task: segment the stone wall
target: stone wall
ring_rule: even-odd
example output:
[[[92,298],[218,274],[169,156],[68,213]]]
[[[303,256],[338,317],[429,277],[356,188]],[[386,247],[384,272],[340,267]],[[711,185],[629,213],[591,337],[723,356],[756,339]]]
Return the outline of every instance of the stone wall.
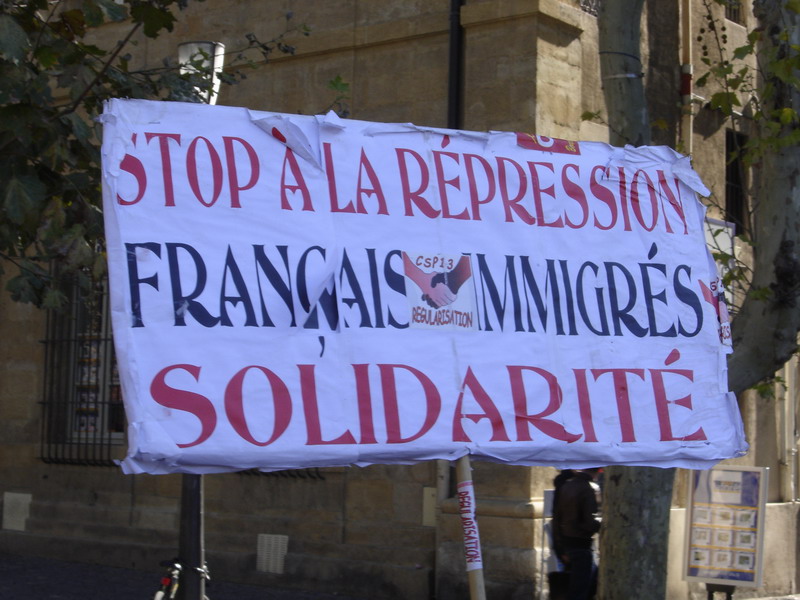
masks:
[[[335,591],[376,599],[465,598],[466,581],[451,467],[440,462],[409,466],[326,469],[294,476],[229,474],[205,476],[206,540],[210,567],[217,578]],[[132,51],[132,66],[155,65],[165,56],[177,58],[177,43],[204,38],[224,42],[229,52],[246,46],[245,34],[252,33],[264,42],[282,33],[287,24],[308,24],[311,34],[289,33],[285,41],[296,46],[295,56],[272,55],[267,63],[256,56],[254,68],[241,68],[247,79],[222,89],[218,103],[260,110],[312,114],[326,110],[336,95],[327,84],[338,75],[351,85],[346,104],[352,118],[443,127],[447,124],[449,0],[285,0],[280,2],[207,0],[183,10],[173,33],[151,41],[141,35]],[[180,476],[123,476],[116,468],[47,465],[38,460],[44,354],[45,314],[30,307],[11,303],[4,292],[0,297],[0,451],[0,494],[6,501],[0,549],[156,570],[160,561],[176,554]],[[577,1],[543,0],[466,0],[460,17],[464,32],[463,128],[475,130],[515,130],[571,139],[609,140],[604,125],[580,119],[584,111],[603,111],[595,17],[581,10]],[[489,598],[531,598],[541,587],[542,496],[556,470],[476,463],[474,473]],[[643,51],[653,119],[668,123],[655,134],[658,143],[675,144],[678,114],[678,52],[676,3],[648,2]],[[797,592],[796,548],[769,550],[768,590]],[[698,592],[682,583],[675,565],[682,555],[680,513],[676,509],[671,537],[670,598],[688,598]],[[796,534],[796,504],[770,506],[768,528],[775,539]],[[707,184],[718,191],[724,180],[724,158],[717,151],[697,154],[696,164]],[[259,540],[275,540],[288,537],[282,569],[259,570]],[[697,143],[718,149],[723,132],[709,114],[698,118]],[[772,415],[764,404],[752,418],[751,437],[758,438]],[[98,44],[121,38],[122,26],[112,26],[98,33]],[[768,435],[754,460],[777,461]],[[680,478],[675,501],[680,506],[685,488]]]

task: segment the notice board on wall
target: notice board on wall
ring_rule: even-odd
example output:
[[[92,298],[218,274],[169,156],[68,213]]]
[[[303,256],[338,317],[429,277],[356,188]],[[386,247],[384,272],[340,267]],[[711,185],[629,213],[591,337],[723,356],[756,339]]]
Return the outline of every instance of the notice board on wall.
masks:
[[[558,140],[516,132],[474,132],[339,119],[336,115],[288,115],[223,106],[112,99],[103,112],[103,183],[112,319],[131,446],[122,468],[131,473],[209,472],[411,462],[466,456],[511,464],[574,467],[619,464],[704,468],[747,450],[737,404],[727,387],[726,361],[731,334],[718,272],[704,242],[704,207],[697,193],[708,193],[685,157],[666,147],[616,148],[603,143]]]
[[[686,548],[684,564],[684,578],[691,581],[748,587],[760,587],[762,578],[763,544],[768,468],[725,466],[703,471],[692,471],[686,525]]]

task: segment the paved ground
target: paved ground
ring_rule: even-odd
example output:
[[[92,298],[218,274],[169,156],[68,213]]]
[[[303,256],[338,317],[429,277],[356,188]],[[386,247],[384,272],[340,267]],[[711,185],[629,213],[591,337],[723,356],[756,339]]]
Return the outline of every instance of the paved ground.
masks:
[[[135,570],[22,556],[0,553],[0,600],[151,600],[158,587],[159,575]],[[311,593],[282,589],[241,585],[218,581],[213,581],[206,591],[211,600],[360,600],[356,598],[333,594]]]
[[[744,599],[757,600],[800,600],[800,595],[795,595],[772,597],[764,597],[756,599],[754,598],[751,599],[747,592],[740,592],[734,595],[734,600]],[[718,599],[724,598],[724,594],[716,594]]]
[[[0,552],[0,600],[151,600],[158,586],[158,574],[128,569],[15,555]],[[366,600],[332,593],[313,593],[282,589],[243,585],[215,581],[207,588],[207,595],[213,600]],[[742,589],[733,597],[737,600],[756,599],[748,590]],[[757,600],[800,600],[800,594],[768,598],[760,598]],[[717,594],[716,598],[724,598],[724,594]]]

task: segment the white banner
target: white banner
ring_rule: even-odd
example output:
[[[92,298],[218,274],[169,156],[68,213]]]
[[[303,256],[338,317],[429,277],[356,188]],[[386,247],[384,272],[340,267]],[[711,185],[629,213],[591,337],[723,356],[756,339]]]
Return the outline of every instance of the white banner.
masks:
[[[665,147],[623,148],[503,132],[481,133],[272,113],[229,107],[112,99],[104,112],[103,181],[114,334],[129,427],[130,451],[122,466],[128,472],[204,472],[455,459],[464,455],[506,463],[566,467],[613,464],[706,467],[747,450],[738,409],[725,381],[729,331],[716,269],[704,243],[704,208],[694,193],[705,189],[685,158]]]

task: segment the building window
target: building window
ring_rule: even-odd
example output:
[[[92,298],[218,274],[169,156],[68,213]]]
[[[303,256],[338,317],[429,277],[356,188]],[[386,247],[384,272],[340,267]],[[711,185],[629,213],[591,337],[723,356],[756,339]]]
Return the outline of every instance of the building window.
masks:
[[[48,315],[44,391],[41,439],[41,459],[47,463],[97,465],[114,465],[114,458],[121,458],[125,427],[125,417],[111,334],[106,281],[95,285],[91,299],[82,299],[76,289],[71,295],[69,307],[60,312],[51,311]]]
[[[602,0],[579,0],[579,5],[581,10],[592,15],[597,16],[599,13],[600,7]]]
[[[725,15],[726,19],[739,24],[743,24],[742,17],[742,0],[727,0],[725,3]]]
[[[728,129],[726,133],[726,153],[725,220],[736,225],[736,234],[743,234],[747,229],[747,211],[745,166],[743,158],[744,149],[747,142],[747,136]]]

